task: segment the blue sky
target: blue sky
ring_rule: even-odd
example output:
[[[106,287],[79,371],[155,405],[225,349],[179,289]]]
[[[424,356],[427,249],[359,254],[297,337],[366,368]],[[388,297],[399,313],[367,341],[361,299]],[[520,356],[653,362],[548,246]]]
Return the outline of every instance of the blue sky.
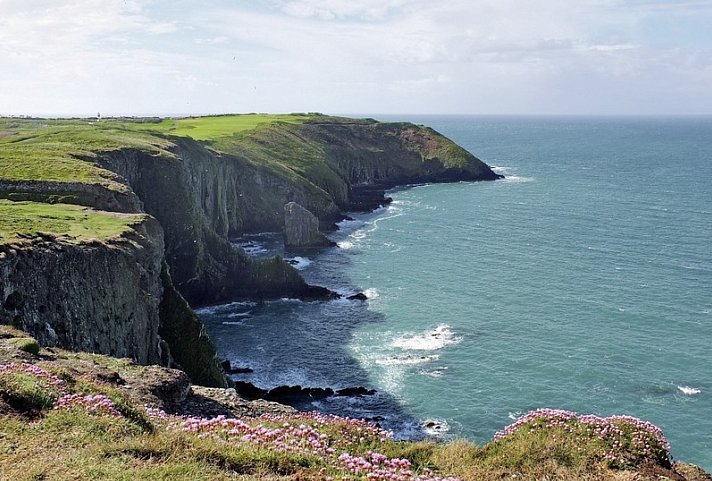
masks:
[[[712,114],[712,0],[537,0],[266,0],[262,1],[218,0],[0,0],[0,114],[66,115],[173,114],[316,111],[331,113],[559,114]]]

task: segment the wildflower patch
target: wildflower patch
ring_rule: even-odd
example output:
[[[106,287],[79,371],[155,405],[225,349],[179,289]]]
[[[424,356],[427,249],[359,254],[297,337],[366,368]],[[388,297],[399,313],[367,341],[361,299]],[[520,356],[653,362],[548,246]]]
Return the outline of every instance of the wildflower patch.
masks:
[[[614,468],[626,468],[638,466],[649,460],[664,466],[671,466],[670,445],[660,428],[649,422],[630,416],[614,416],[602,418],[594,415],[581,415],[570,411],[550,409],[539,409],[528,413],[495,434],[495,442],[519,435],[546,430],[561,431],[573,441],[582,445],[600,447],[600,458]]]

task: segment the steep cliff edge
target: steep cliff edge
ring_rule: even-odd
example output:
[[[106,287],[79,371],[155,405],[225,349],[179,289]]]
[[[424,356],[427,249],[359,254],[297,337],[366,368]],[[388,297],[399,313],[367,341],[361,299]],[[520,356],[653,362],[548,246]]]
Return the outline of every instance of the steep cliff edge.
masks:
[[[78,235],[58,236],[43,232],[43,227],[30,238],[11,238],[5,233],[0,238],[0,267],[0,321],[14,324],[29,332],[44,346],[68,346],[74,349],[108,354],[119,357],[128,357],[145,364],[156,363],[160,361],[158,305],[164,292],[159,275],[162,258],[163,237],[161,227],[155,219],[144,215],[106,214],[59,204],[44,208],[43,216],[61,221],[79,215],[101,222],[117,223],[109,230],[89,229]],[[17,215],[31,204],[13,204],[3,201],[0,210],[5,215],[10,208]]]

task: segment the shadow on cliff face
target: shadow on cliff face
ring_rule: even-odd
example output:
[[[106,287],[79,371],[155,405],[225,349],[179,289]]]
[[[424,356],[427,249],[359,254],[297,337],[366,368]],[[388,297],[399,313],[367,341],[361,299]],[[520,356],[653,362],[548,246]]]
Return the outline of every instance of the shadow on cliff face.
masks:
[[[357,387],[378,389],[349,346],[360,325],[385,322],[383,315],[368,309],[368,302],[343,299],[328,301],[302,302],[291,298],[262,303],[238,302],[205,308],[198,311],[216,345],[219,356],[230,361],[233,367],[249,368],[254,372],[243,372],[232,376],[234,380],[250,383],[259,388],[267,390],[282,386],[295,386],[338,390]],[[358,396],[323,396],[319,390],[314,390],[295,396],[288,392],[278,401],[290,404],[300,410],[308,411],[312,410],[345,416],[370,419],[393,431],[400,437],[416,438],[423,437],[420,421],[407,414],[393,397],[386,392],[378,390],[375,394]],[[317,282],[345,295],[361,292],[366,286],[354,286],[344,273],[353,258],[337,247],[316,251],[284,251],[275,240],[275,236],[267,236],[266,242],[258,250],[259,238],[251,237],[249,241],[262,257],[272,252],[302,262],[302,273],[309,282]]]

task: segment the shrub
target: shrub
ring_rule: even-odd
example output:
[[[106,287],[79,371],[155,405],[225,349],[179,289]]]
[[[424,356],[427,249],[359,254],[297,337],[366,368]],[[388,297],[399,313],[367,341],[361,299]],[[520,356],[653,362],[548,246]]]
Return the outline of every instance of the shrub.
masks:
[[[10,339],[6,342],[14,347],[22,351],[30,353],[36,355],[39,353],[40,347],[38,343],[34,338],[30,337],[21,337],[17,338]]]

